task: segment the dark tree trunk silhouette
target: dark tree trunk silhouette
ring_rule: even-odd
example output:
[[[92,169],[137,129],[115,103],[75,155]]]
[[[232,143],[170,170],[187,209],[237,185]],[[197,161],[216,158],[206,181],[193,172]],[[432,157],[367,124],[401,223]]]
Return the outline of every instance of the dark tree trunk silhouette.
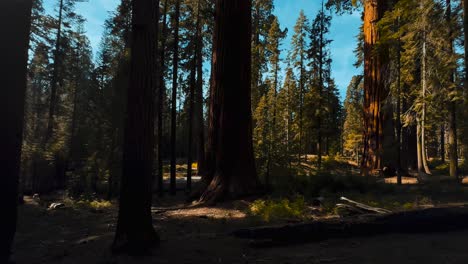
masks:
[[[123,151],[123,161],[122,184],[116,233],[113,247],[114,253],[146,254],[150,247],[158,243],[158,236],[152,225],[151,207],[152,189],[152,176],[154,147],[154,88],[157,66],[154,52],[157,38],[156,19],[157,15],[155,1],[141,0],[132,0],[132,30],[130,80],[130,84],[128,88],[127,107],[127,115],[125,123],[125,131]]]
[[[210,124],[211,135],[210,143],[215,144],[210,148],[215,151],[214,161],[215,165],[212,179],[199,201],[212,203],[226,197],[236,197],[252,193],[257,187],[258,181],[256,173],[253,151],[252,132],[251,89],[251,0],[216,0],[216,8],[214,38],[212,91],[210,109],[211,113]]]
[[[0,198],[2,210],[2,223],[0,226],[0,263],[7,263],[9,256],[16,229],[18,194],[18,185],[20,169],[21,150],[23,129],[25,99],[28,50],[32,2],[31,0],[18,0],[14,1],[0,1],[0,9],[2,13],[0,17],[0,34],[5,37],[0,43],[0,49],[2,52],[0,56],[0,67],[3,71],[0,75],[0,82],[2,86],[2,96],[0,96],[0,121],[5,127],[0,130],[0,166],[2,170],[2,181],[0,194]]]
[[[218,134],[217,127],[219,116],[219,103],[218,92],[214,87],[216,83],[214,79],[215,60],[215,56],[217,41],[217,35],[213,33],[212,38],[212,45],[211,64],[210,81],[209,98],[208,121],[208,133],[206,150],[205,155],[205,170],[202,175],[202,182],[205,184],[209,184],[213,178],[215,172],[216,166],[216,157],[215,157],[217,145],[217,140]],[[215,14],[212,18],[215,19]]]
[[[171,148],[170,187],[170,191],[171,195],[176,195],[176,132],[177,106],[176,101],[177,103],[178,75],[179,51],[179,30],[180,8],[180,0],[176,0],[175,8],[174,21],[174,33],[173,70],[172,91],[171,114]]]
[[[385,58],[383,54],[377,54],[373,53],[375,45],[379,41],[379,36],[376,23],[380,20],[387,9],[387,0],[366,0],[364,4],[364,97],[364,149],[361,166],[361,174],[367,175],[373,171],[381,169],[382,165],[383,121],[383,112],[381,108],[383,100],[387,97],[388,92],[385,88],[384,81],[384,76]]]

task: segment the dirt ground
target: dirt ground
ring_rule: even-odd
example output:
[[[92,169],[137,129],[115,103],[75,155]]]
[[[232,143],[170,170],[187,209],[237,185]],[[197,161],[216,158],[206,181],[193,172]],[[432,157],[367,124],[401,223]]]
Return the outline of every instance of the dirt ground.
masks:
[[[154,225],[160,233],[162,243],[154,251],[151,257],[112,256],[109,249],[115,228],[117,208],[113,206],[100,210],[93,210],[69,206],[54,210],[47,210],[47,205],[38,203],[30,197],[26,197],[26,203],[19,208],[19,223],[13,258],[17,263],[100,263],[104,264],[131,263],[292,263],[357,263],[393,263],[468,263],[468,231],[417,235],[408,235],[398,234],[366,238],[338,239],[315,243],[283,247],[263,248],[255,248],[247,241],[231,237],[229,233],[239,228],[259,225],[259,222],[249,217],[241,210],[242,202],[225,204],[212,208],[203,207],[194,209],[165,210],[182,205],[177,198],[167,198],[160,207],[153,209]]]

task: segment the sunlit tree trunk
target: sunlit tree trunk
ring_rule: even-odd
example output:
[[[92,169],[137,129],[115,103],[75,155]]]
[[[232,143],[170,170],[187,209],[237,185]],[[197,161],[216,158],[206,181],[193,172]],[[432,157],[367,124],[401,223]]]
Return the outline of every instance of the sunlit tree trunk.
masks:
[[[417,126],[417,167],[418,173],[420,176],[423,172],[424,171],[422,159],[422,153],[421,134],[421,122],[419,117],[416,118]]]
[[[210,136],[216,136],[215,140],[211,139],[210,142],[215,144],[215,166],[213,178],[199,201],[212,203],[227,197],[236,197],[250,194],[256,189],[258,184],[253,153],[252,130],[251,95],[251,0],[216,0],[216,8],[214,38],[212,92],[211,113],[215,118],[210,119],[212,129]]]
[[[156,21],[157,14],[155,1],[141,0],[132,0],[132,30],[130,80],[127,99],[127,115],[125,123],[125,130],[123,150],[123,167],[117,228],[112,249],[116,253],[146,254],[150,248],[158,242],[158,236],[153,227],[151,214],[152,180],[154,149],[154,87],[156,80],[157,65],[156,61],[155,48],[157,38]]]
[[[426,138],[425,133],[426,127],[425,129],[426,121],[426,104],[427,82],[427,46],[426,33],[424,28],[423,36],[422,59],[421,57],[422,63],[421,73],[422,95],[422,114],[420,120],[420,128],[421,160],[422,165],[426,174],[431,174],[427,161],[426,148]]]
[[[442,124],[440,130],[440,158],[443,163],[445,163],[445,124]]]
[[[361,174],[368,175],[373,171],[381,169],[382,165],[382,150],[383,128],[383,115],[381,107],[383,100],[385,100],[388,94],[384,84],[384,78],[383,73],[386,61],[385,55],[373,53],[374,48],[379,39],[379,35],[376,24],[387,9],[388,4],[386,0],[366,0],[364,4],[364,74],[364,148],[361,166]]]
[[[14,1],[0,1],[0,35],[4,37],[0,43],[0,67],[2,71],[0,74],[0,82],[2,89],[2,96],[0,96],[0,123],[5,126],[0,131],[0,154],[1,180],[0,202],[2,210],[2,224],[0,224],[0,263],[8,263],[10,252],[16,229],[18,194],[18,184],[20,169],[21,151],[23,128],[26,85],[27,63],[28,58],[27,54],[30,31],[32,0],[16,0]]]

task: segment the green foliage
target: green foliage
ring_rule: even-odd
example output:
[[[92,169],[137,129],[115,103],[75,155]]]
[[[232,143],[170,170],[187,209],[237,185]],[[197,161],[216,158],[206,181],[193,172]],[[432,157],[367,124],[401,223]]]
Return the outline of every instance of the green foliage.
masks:
[[[112,203],[108,201],[102,200],[79,200],[75,202],[74,205],[75,206],[79,208],[86,209],[97,212],[102,211],[108,209],[112,207]]]
[[[303,220],[307,218],[307,205],[303,196],[299,196],[293,199],[265,200],[260,199],[255,201],[250,205],[248,209],[248,213],[253,216],[258,217],[266,222],[272,222],[284,220],[290,220],[294,219],[299,220]]]
[[[343,131],[344,147],[344,151],[345,155],[353,158],[358,160],[362,147],[362,136],[363,114],[362,108],[363,102],[363,80],[362,76],[354,76],[349,85],[347,91],[346,98],[344,102],[345,119]]]

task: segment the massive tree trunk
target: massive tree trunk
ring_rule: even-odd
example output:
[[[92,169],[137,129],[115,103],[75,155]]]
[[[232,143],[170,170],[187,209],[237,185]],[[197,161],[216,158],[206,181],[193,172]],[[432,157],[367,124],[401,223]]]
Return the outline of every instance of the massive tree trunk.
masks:
[[[174,21],[174,33],[173,70],[172,91],[171,114],[171,139],[170,141],[171,145],[170,178],[170,194],[175,196],[176,192],[176,138],[177,100],[178,78],[179,51],[179,30],[180,8],[180,0],[176,0],[175,8]]]
[[[215,157],[218,139],[217,141],[218,134],[217,127],[219,116],[219,103],[218,92],[214,87],[216,83],[214,80],[214,71],[216,60],[215,51],[216,53],[217,38],[216,34],[213,34],[212,39],[212,58],[211,63],[209,104],[208,123],[208,131],[207,146],[205,155],[206,169],[203,175],[202,180],[205,184],[209,184],[213,178],[215,172],[216,166],[216,155]]]
[[[153,227],[151,214],[152,182],[152,176],[154,147],[154,88],[157,66],[154,51],[157,37],[156,22],[157,15],[155,1],[141,0],[132,0],[132,40],[130,76],[130,84],[128,88],[127,111],[123,151],[123,163],[122,184],[116,233],[113,248],[114,252],[118,253],[123,252],[133,254],[143,254],[158,242],[158,236]]]
[[[209,141],[216,146],[210,148],[215,150],[215,165],[213,179],[201,197],[199,201],[211,203],[215,202],[227,196],[234,197],[250,194],[257,188],[258,181],[256,173],[253,151],[252,131],[251,96],[251,0],[216,0],[216,14],[215,18],[213,66],[211,114],[210,123],[211,132],[210,136],[216,136]]]
[[[387,0],[366,0],[364,4],[364,91],[364,149],[361,167],[361,174],[366,175],[373,171],[381,169],[382,165],[383,118],[382,103],[386,98],[388,93],[384,83],[384,70],[386,66],[386,56],[380,53],[378,54],[373,53],[375,45],[379,39],[379,35],[377,27],[377,23],[382,17],[388,6]]]
[[[0,9],[3,15],[0,15],[0,35],[5,37],[0,43],[0,63],[2,71],[0,75],[0,82],[2,89],[2,96],[0,96],[0,121],[5,127],[0,130],[0,167],[2,171],[0,198],[0,202],[2,210],[2,223],[0,227],[0,263],[6,263],[9,258],[16,228],[18,193],[18,182],[20,170],[20,162],[23,127],[26,84],[27,62],[27,53],[29,41],[32,1],[30,0],[18,0],[14,1],[0,1]]]

